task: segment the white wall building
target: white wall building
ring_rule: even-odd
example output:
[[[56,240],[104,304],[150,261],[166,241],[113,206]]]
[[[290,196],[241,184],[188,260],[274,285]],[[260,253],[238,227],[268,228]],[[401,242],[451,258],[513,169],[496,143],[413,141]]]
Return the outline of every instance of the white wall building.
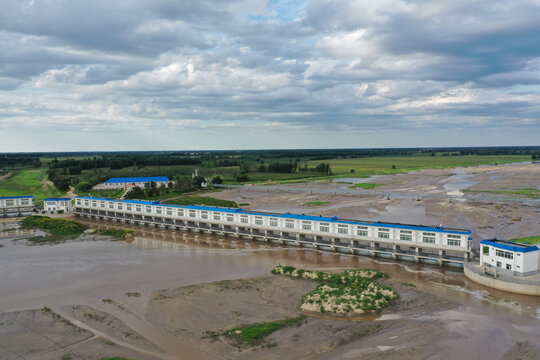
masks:
[[[65,213],[70,212],[71,212],[73,208],[72,206],[72,202],[71,198],[49,198],[44,200],[44,210],[48,212],[49,213],[57,213],[60,211]]]
[[[0,197],[0,217],[17,216],[26,216],[31,215],[34,209],[34,200],[33,196],[9,196],[7,197]]]
[[[95,187],[97,189],[126,189],[129,187],[133,187],[137,186],[143,188],[144,188],[145,184],[152,182],[156,183],[157,187],[161,187],[163,185],[168,186],[170,180],[166,177],[130,177],[128,178],[112,178],[106,181],[106,182]]]
[[[537,246],[533,245],[522,244],[510,241],[502,240],[482,240],[480,243],[481,247],[480,252],[480,264],[494,268],[498,270],[520,276],[527,276],[537,274],[539,269],[540,257],[540,250]]]

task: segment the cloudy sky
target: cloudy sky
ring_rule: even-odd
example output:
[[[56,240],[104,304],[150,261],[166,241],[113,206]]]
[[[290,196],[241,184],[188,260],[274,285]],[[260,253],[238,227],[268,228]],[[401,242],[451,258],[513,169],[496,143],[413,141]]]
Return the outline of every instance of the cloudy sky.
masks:
[[[540,145],[540,2],[536,0],[438,0],[420,1],[398,0],[68,0],[0,0],[0,151],[235,149],[343,147],[471,146],[490,145]]]

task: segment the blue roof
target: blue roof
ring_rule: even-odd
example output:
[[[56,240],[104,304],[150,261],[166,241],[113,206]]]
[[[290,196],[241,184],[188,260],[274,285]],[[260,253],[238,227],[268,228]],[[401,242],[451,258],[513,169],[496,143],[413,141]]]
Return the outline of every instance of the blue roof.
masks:
[[[47,198],[45,199],[43,200],[45,201],[71,201],[71,198]]]
[[[10,196],[0,197],[0,199],[9,199],[26,198],[34,198],[33,195],[30,195],[26,196]]]
[[[492,246],[501,249],[516,252],[520,252],[524,253],[529,252],[536,251],[540,250],[536,245],[530,245],[522,244],[510,241],[502,240],[483,240],[479,242],[482,244]]]
[[[106,181],[105,183],[127,183],[146,182],[152,182],[150,181],[159,182],[169,182],[169,178],[161,176],[163,177],[136,177],[116,178],[112,178]]]
[[[158,201],[132,200],[124,200],[108,198],[101,198],[84,196],[75,198],[105,201],[124,202],[145,205],[159,205],[169,207],[189,209],[208,211],[215,211],[231,213],[238,213],[250,215],[277,217],[302,220],[342,223],[357,225],[374,226],[383,227],[405,229],[426,231],[467,235],[471,234],[471,230],[456,229],[452,229],[441,227],[433,227],[417,225],[410,225],[386,223],[374,222],[366,222],[350,220],[342,220],[336,217],[328,217],[308,215],[302,215],[285,213],[283,214],[258,212],[252,211],[245,211],[240,208],[229,208],[213,207],[193,205],[182,205],[162,204]]]

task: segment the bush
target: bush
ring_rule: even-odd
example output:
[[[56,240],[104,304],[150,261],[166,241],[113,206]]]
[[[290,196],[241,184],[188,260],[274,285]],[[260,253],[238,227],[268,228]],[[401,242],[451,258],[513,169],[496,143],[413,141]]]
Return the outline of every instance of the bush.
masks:
[[[87,226],[81,223],[72,220],[62,219],[55,219],[47,217],[34,215],[25,218],[21,223],[21,228],[37,228],[47,230],[54,235],[79,235],[83,233],[87,228]]]

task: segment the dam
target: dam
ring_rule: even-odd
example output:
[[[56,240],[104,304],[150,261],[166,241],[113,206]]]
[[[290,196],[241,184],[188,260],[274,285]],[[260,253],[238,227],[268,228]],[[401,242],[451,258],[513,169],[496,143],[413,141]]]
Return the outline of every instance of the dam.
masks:
[[[163,204],[158,201],[124,200],[81,196],[75,198],[74,212],[76,216],[121,223],[143,225],[151,227],[200,232],[276,243],[286,246],[303,247],[336,252],[433,264],[444,266],[463,267],[470,255],[471,230],[453,229],[443,227],[374,222],[318,216],[284,213],[284,214],[243,210],[239,208],[228,208],[188,205],[175,205]]]

